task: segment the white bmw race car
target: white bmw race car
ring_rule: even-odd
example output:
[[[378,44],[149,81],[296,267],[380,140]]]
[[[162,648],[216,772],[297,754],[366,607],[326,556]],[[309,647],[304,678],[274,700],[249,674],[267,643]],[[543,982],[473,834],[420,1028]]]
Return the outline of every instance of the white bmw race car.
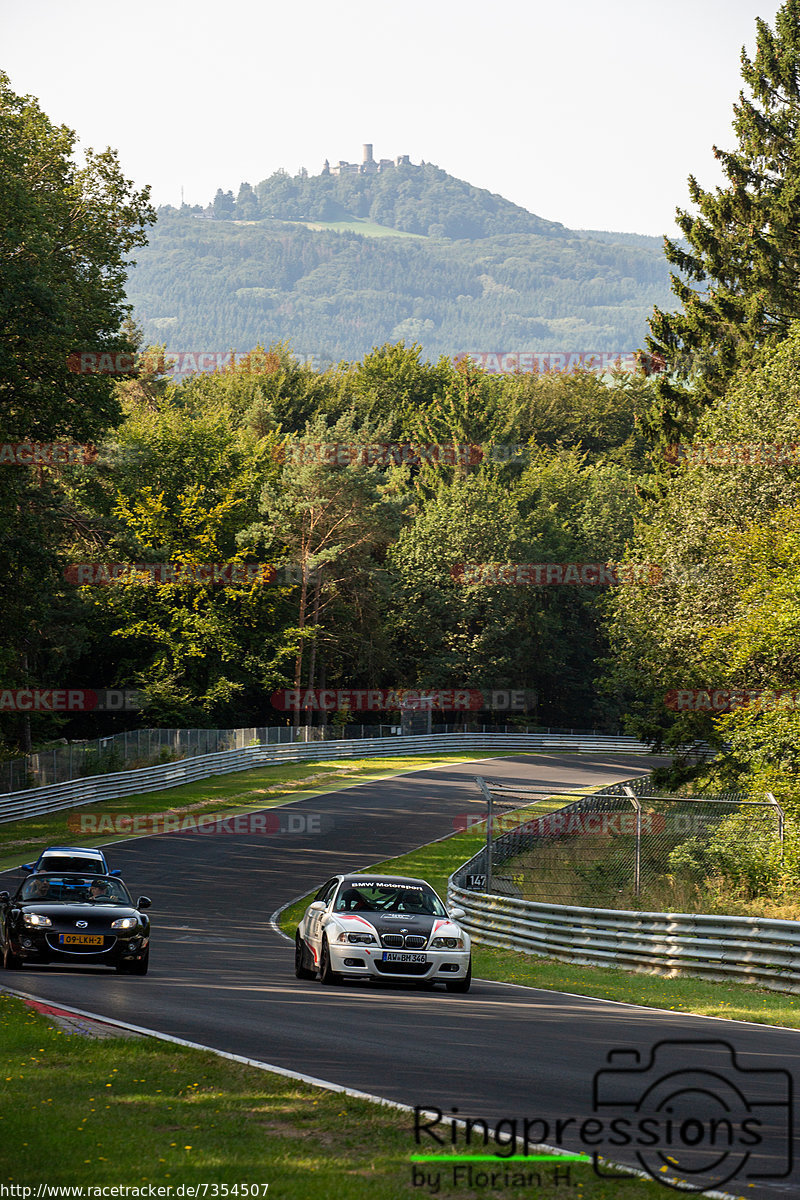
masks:
[[[295,973],[298,979],[319,979],[324,984],[336,984],[346,977],[416,981],[427,988],[442,982],[450,992],[468,992],[471,981],[471,945],[469,935],[456,922],[465,914],[458,908],[449,913],[434,890],[424,880],[367,874],[347,874],[334,877],[324,884],[307,910],[296,932]]]

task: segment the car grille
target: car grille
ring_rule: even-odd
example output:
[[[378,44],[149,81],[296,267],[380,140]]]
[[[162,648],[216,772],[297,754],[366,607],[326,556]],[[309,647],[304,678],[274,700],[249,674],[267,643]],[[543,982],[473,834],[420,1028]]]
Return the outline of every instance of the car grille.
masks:
[[[403,935],[399,933],[388,933],[381,936],[383,946],[389,948],[397,948],[420,949],[426,946],[427,938],[423,935]]]

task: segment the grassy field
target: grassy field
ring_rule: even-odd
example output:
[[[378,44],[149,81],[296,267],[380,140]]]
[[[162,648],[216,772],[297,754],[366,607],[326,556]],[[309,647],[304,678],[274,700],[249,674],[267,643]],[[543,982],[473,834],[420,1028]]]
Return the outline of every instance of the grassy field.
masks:
[[[292,222],[292,224],[300,224],[315,231],[352,232],[368,237],[394,237],[424,239],[425,235],[416,234],[387,227],[364,218],[353,218],[344,220],[325,222]]]
[[[431,1192],[412,1184],[412,1155],[431,1151],[414,1143],[412,1114],[308,1085],[206,1053],[147,1038],[88,1039],[62,1033],[51,1020],[27,1008],[21,1000],[0,993],[0,1184],[35,1187],[38,1183],[103,1186],[126,1185],[261,1185],[255,1194],[262,1200],[398,1200]],[[621,1184],[599,1180],[589,1165],[574,1163],[559,1165],[561,1184],[552,1185],[553,1164],[513,1164],[513,1170],[540,1171],[543,1186],[534,1193],[549,1200],[617,1200]],[[534,1194],[527,1190],[451,1187],[444,1171],[440,1193],[466,1200]],[[658,1200],[658,1185],[634,1180],[624,1183],[624,1194],[632,1200]],[[502,1164],[479,1164],[501,1170]],[[417,1171],[435,1169],[427,1163]]]
[[[439,765],[475,761],[473,753],[383,758],[370,758],[274,765],[236,773],[219,775],[171,789],[78,806],[70,809],[0,825],[0,871],[34,859],[46,845],[62,843],[97,846],[124,839],[109,833],[92,836],[79,831],[81,815],[112,815],[191,814],[195,817],[218,813],[226,817],[279,805],[381,778],[386,778]],[[502,757],[504,752],[488,752],[480,758]]]

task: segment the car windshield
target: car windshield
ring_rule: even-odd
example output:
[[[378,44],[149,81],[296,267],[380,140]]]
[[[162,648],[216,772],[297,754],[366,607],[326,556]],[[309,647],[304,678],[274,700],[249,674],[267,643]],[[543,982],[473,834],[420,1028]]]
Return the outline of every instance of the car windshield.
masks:
[[[104,875],[106,871],[99,859],[61,854],[43,855],[39,868],[40,872],[77,873]]]
[[[335,912],[391,912],[446,917],[446,910],[431,887],[418,884],[384,883],[376,881],[360,881],[348,880],[341,885],[335,904]]]
[[[34,874],[24,882],[18,894],[23,902],[43,901],[49,903],[90,903],[132,906],[132,900],[124,884],[117,878],[101,878],[95,875],[63,874],[48,874]]]

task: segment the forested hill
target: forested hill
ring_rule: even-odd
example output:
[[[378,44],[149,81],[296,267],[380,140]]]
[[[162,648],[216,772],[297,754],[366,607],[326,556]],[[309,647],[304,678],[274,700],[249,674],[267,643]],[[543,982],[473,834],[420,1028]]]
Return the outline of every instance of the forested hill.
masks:
[[[270,217],[291,221],[333,222],[354,217],[365,219],[401,232],[454,239],[472,239],[503,234],[541,234],[552,237],[568,236],[564,226],[541,218],[489,191],[477,188],[431,164],[403,164],[375,174],[310,175],[291,176],[279,171],[253,188],[243,182],[237,197],[218,191],[212,209],[216,216],[256,220]]]
[[[566,229],[429,165],[405,164],[371,175],[274,175],[255,186],[242,184],[236,196],[219,190],[209,207],[162,208],[148,246],[139,251],[127,290],[148,342],[166,343],[169,348],[246,349],[284,339],[301,355],[333,360],[359,358],[373,346],[402,339],[419,342],[428,357],[480,349],[593,350],[633,348],[642,344],[652,305],[669,305],[668,271],[660,238]]]

